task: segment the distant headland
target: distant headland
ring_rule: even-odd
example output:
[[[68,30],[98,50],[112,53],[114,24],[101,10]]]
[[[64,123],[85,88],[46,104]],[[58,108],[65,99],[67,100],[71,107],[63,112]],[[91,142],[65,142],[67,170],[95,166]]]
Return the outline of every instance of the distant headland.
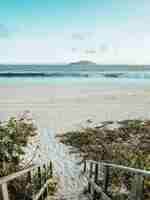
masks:
[[[69,65],[98,65],[96,63],[86,60],[80,60],[82,61],[74,62],[69,63]]]

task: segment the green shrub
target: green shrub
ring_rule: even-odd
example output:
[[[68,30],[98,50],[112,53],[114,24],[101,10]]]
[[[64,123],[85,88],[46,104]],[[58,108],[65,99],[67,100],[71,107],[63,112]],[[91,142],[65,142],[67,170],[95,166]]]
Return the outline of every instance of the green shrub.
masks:
[[[84,160],[107,161],[121,165],[148,170],[150,170],[150,121],[132,120],[119,121],[115,129],[110,129],[107,124],[98,128],[88,128],[80,130],[75,131],[71,131],[64,134],[58,136],[61,142],[71,147],[70,152],[73,153],[78,153],[81,157]],[[116,172],[114,171],[111,177],[114,188],[119,187],[118,182],[123,181],[127,188],[131,190],[131,175],[128,173],[116,170]],[[145,178],[145,198],[149,199],[149,192],[147,192],[150,187],[150,180]]]
[[[26,166],[22,166],[23,157],[25,153],[25,146],[26,148],[30,137],[35,136],[37,132],[35,127],[31,119],[28,119],[26,115],[24,113],[23,117],[17,118],[11,117],[8,121],[2,122],[0,122],[0,177],[2,177],[18,171],[25,167]],[[17,194],[25,188],[27,179],[26,175],[21,177],[16,180],[11,181],[8,185],[9,192],[12,200],[17,198]]]
[[[0,177],[4,176],[16,171],[20,170],[20,164],[22,157],[25,153],[23,148],[27,146],[29,137],[34,136],[36,133],[36,129],[33,124],[32,121],[25,118],[15,119],[17,118],[11,118],[6,122],[0,123]]]

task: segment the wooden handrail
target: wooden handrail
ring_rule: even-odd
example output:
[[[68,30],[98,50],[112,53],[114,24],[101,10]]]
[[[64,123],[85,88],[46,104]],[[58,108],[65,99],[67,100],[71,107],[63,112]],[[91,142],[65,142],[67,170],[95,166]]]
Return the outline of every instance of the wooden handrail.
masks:
[[[20,171],[18,172],[16,172],[7,176],[5,176],[1,178],[0,179],[0,185],[2,189],[3,200],[10,200],[9,195],[8,189],[8,185],[7,183],[23,175],[28,173],[29,175],[30,173],[30,179],[31,179],[31,174],[32,170],[37,169],[38,171],[38,178],[39,176],[41,177],[41,170],[39,169],[43,167],[45,171],[45,174],[47,169],[46,166],[49,166],[50,173],[50,177],[49,178],[52,178],[52,173],[53,175],[52,168],[52,164],[50,160],[50,163],[38,165],[35,165],[28,168]],[[41,195],[43,195],[43,194],[47,188],[49,183],[50,183],[50,179],[49,181],[47,176],[44,179],[44,186],[41,185],[41,178],[40,179],[39,178],[40,183],[40,187],[41,187],[39,192],[33,197],[31,198],[36,200],[40,199]],[[30,181],[32,180],[28,180],[28,182],[32,182]]]
[[[133,178],[131,190],[132,190],[130,195],[133,197],[129,196],[133,199],[138,200],[143,200],[144,190],[144,178],[146,177],[150,177],[150,171],[143,170],[129,167],[124,166],[110,163],[93,161],[91,160],[85,160],[84,163],[83,169],[84,175],[87,179],[88,180],[88,184],[90,187],[89,186],[88,191],[92,196],[93,200],[97,199],[97,194],[103,200],[110,200],[110,198],[108,195],[108,191],[107,191],[109,184],[110,178],[109,173],[110,169],[112,170],[117,169],[124,170],[132,174],[133,176]],[[101,183],[103,180],[102,187],[99,185],[98,176],[101,171],[98,170],[98,166],[102,166],[102,171],[103,171]],[[95,169],[94,171],[92,170],[91,172],[91,164],[95,165]],[[89,164],[89,167],[87,167],[87,164]],[[87,173],[88,171],[88,175],[86,175]],[[94,179],[93,181],[93,177],[94,175]]]
[[[119,165],[111,163],[102,162],[98,161],[100,162],[90,160],[86,160],[91,163],[100,164],[107,167],[113,168],[117,168],[123,170],[125,170],[134,174],[138,174],[143,176],[150,177],[150,171],[148,171],[140,169],[128,167],[121,165]]]
[[[1,177],[0,180],[0,185],[8,182],[13,180],[14,179],[15,179],[33,170],[34,169],[35,169],[39,166],[36,165],[31,167],[30,167],[21,171],[16,172],[11,174],[7,176]]]

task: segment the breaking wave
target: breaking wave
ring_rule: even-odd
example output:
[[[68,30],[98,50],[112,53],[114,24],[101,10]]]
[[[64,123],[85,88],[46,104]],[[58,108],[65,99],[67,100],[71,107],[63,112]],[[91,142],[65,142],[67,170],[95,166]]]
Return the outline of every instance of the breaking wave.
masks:
[[[146,71],[148,72],[83,72],[85,73],[81,72],[44,72],[1,72],[0,74],[0,78],[61,78],[65,77],[75,78],[88,78],[92,77],[99,78],[119,79],[123,78],[130,79],[150,79],[150,71]]]

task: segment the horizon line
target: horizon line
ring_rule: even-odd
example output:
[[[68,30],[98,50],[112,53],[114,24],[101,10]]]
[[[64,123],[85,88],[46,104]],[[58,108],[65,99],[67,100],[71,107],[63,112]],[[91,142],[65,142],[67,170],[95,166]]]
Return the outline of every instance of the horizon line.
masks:
[[[0,65],[23,65],[21,66],[26,65],[68,65],[72,63],[72,62],[63,63],[59,62],[46,63],[42,62],[44,63],[18,63],[20,62],[15,63],[11,62],[13,63],[0,63]],[[93,65],[104,65],[105,66],[115,65],[119,66],[117,65],[126,66],[150,66],[150,64],[139,64],[141,63],[136,64],[132,64],[126,63],[127,64],[119,63],[115,63],[109,64],[111,63],[107,64],[109,63],[96,63],[95,61],[95,64],[93,62]],[[81,61],[76,61],[79,62]],[[76,63],[75,61],[74,63]]]

